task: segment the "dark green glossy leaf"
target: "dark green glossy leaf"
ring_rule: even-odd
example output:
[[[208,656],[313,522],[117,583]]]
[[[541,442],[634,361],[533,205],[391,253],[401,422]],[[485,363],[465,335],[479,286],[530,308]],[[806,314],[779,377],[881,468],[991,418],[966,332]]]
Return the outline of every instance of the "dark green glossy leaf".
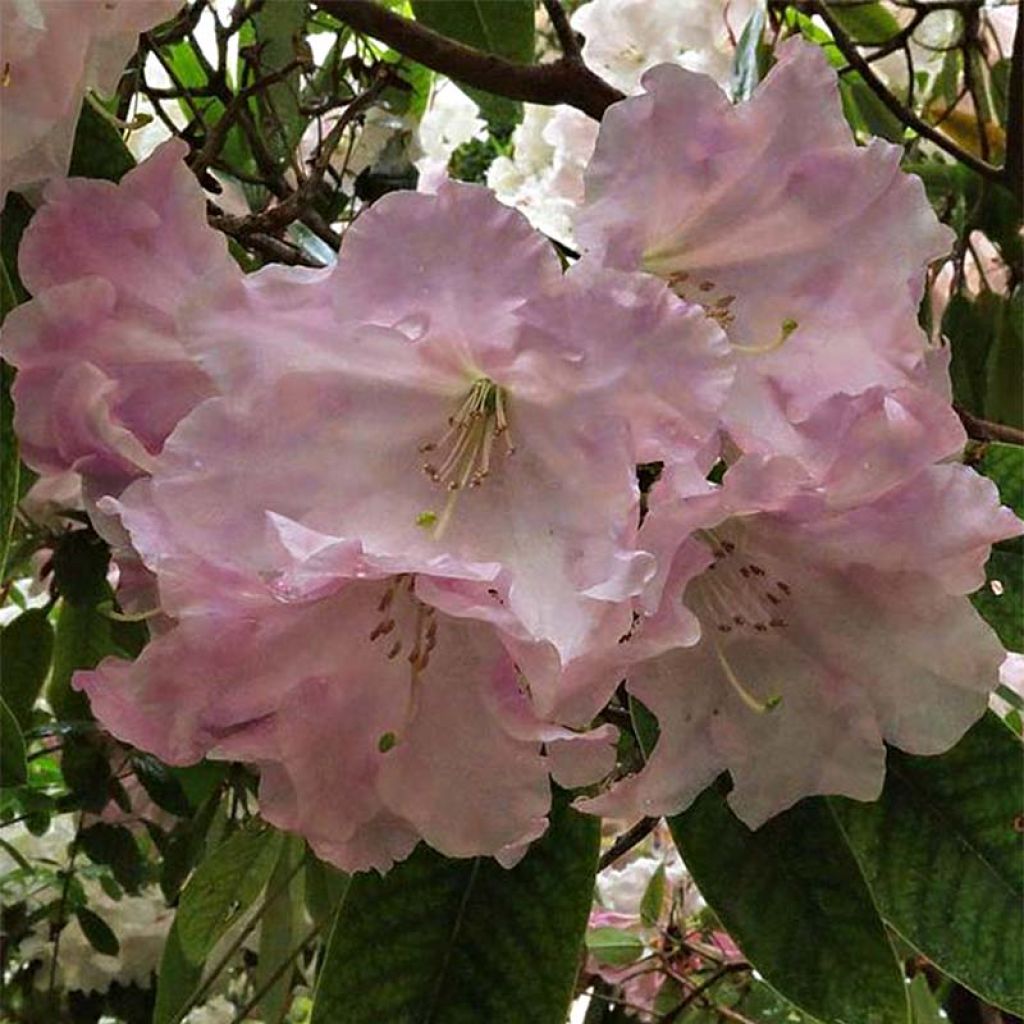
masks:
[[[412,0],[412,8],[417,20],[435,31],[480,50],[523,64],[532,63],[535,55],[534,5],[528,0],[447,0],[441,3],[434,0]],[[477,104],[488,121],[496,125],[511,125],[521,119],[521,104],[477,89],[464,88]]]
[[[838,1024],[904,1024],[908,1016],[907,998],[899,964],[857,862],[825,800],[818,798],[806,799],[753,832],[737,819],[727,804],[722,779],[699,797],[688,810],[668,820],[673,837],[700,891],[749,960],[771,986],[810,1015]]]
[[[242,829],[232,835],[198,866],[182,893],[176,922],[182,953],[194,963],[201,963],[228,929],[236,923],[264,889],[279,857],[283,836],[273,829]]]
[[[112,796],[112,777],[109,762],[104,752],[94,741],[92,737],[69,736],[64,742],[61,759],[61,772],[68,788],[75,798],[75,806],[80,809],[98,813],[106,807]]]
[[[884,794],[875,805],[835,799],[833,805],[885,918],[895,930],[941,969],[986,999],[1019,1015],[1024,1013],[1024,878],[1024,797],[1021,768],[1024,750],[1016,736],[990,713],[951,751],[938,757],[914,757],[890,750]]]
[[[116,956],[120,950],[120,944],[115,934],[108,924],[97,914],[84,905],[76,909],[75,916],[83,933],[90,944],[98,953],[109,956]]]
[[[131,761],[134,774],[147,793],[158,806],[181,818],[191,813],[192,806],[179,780],[168,767],[151,755],[135,751],[132,755]]]
[[[383,877],[371,873],[356,875],[335,920],[314,1001],[313,1024],[473,1024],[563,1024],[566,1018],[591,901],[598,849],[598,822],[568,809],[564,804],[552,812],[552,827],[514,869],[506,870],[490,859],[448,860],[423,845]]]
[[[986,584],[971,597],[975,606],[997,633],[1004,645],[1013,650],[1024,650],[1024,544],[1020,538],[1013,538],[995,545],[986,568]],[[984,446],[977,468],[998,485],[1002,502],[1024,517],[1024,448],[1014,445],[992,443]]]
[[[4,699],[22,728],[27,728],[33,707],[41,691],[50,668],[54,644],[54,633],[44,609],[28,609],[0,631],[0,688]]]
[[[22,785],[27,778],[25,743],[16,718],[4,700],[0,699],[0,786],[7,787]]]
[[[116,127],[88,102],[84,102],[76,129],[69,171],[69,175],[119,181],[121,177],[135,166],[135,161]]]
[[[128,828],[101,822],[82,830],[79,834],[79,848],[95,863],[109,866],[119,884],[128,892],[135,894],[145,880],[146,870],[139,848]]]

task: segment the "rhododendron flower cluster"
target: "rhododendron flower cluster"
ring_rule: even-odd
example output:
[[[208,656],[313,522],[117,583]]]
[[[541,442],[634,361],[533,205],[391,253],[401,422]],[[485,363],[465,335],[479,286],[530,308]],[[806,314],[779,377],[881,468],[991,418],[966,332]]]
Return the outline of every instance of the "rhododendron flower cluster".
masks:
[[[674,814],[727,769],[736,813],[753,827],[811,793],[877,797],[884,776],[884,740],[918,754],[943,752],[983,713],[1004,652],[969,602],[991,544],[1021,531],[988,482],[955,461],[965,438],[944,390],[942,362],[915,321],[928,267],[950,244],[916,181],[899,171],[899,148],[878,142],[858,149],[841,115],[834,76],[820,50],[792,41],[750,101],[733,106],[713,79],[668,63],[643,76],[643,93],[612,106],[602,123],[575,226],[583,257],[565,273],[551,244],[483,187],[443,182],[434,194],[400,192],[381,199],[348,229],[336,265],[318,271],[274,266],[244,276],[205,219],[202,194],[172,141],[117,185],[75,181],[53,184],[23,243],[23,273],[34,298],[7,321],[3,352],[20,369],[15,394],[25,459],[42,474],[78,473],[92,514],[127,571],[129,605],[155,615],[152,640],[135,662],[111,658],[75,678],[100,721],[118,737],[179,765],[212,755],[259,766],[261,812],[345,869],[388,868],[423,840],[449,856],[492,855],[511,865],[546,828],[552,784],[593,788],[577,805],[596,814]],[[657,716],[661,734],[645,768],[624,779],[615,772],[615,729],[600,716],[621,681]],[[661,474],[645,496],[636,481],[643,463]]]

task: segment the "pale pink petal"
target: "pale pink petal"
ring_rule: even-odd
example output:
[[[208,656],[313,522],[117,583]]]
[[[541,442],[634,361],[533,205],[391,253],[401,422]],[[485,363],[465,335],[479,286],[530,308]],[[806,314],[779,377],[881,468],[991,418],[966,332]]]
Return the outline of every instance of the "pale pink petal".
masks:
[[[138,34],[170,17],[182,5],[178,0],[0,0],[0,65],[4,70],[3,98],[4,111],[0,126],[0,203],[8,191],[66,173],[76,123],[86,89],[96,89],[107,95],[113,92],[124,67],[137,45]]]
[[[207,227],[203,194],[183,163],[184,144],[171,141],[117,184],[79,179],[54,183],[26,232],[20,248],[20,270],[35,299],[13,310],[3,325],[3,355],[19,370],[14,389],[16,424],[26,461],[40,472],[55,473],[73,469],[115,495],[132,478],[149,471],[151,459],[180,418],[214,391],[209,381],[182,347],[176,318],[203,290],[240,274],[228,256],[223,237]]]
[[[918,179],[900,172],[901,149],[877,141],[858,149],[842,117],[835,76],[819,48],[794,40],[777,48],[778,62],[749,102],[732,107],[709,80],[668,64],[654,69],[643,78],[647,93],[613,106],[606,115],[587,179],[587,202],[579,218],[578,233],[584,244],[612,265],[629,269],[642,267],[668,280],[682,296],[702,304],[723,323],[739,355],[737,390],[724,415],[732,433],[749,450],[770,450],[786,433],[786,417],[804,418],[817,403],[837,391],[856,393],[875,384],[906,384],[923,357],[925,340],[914,320],[927,264],[948,249],[949,234],[934,217]]]

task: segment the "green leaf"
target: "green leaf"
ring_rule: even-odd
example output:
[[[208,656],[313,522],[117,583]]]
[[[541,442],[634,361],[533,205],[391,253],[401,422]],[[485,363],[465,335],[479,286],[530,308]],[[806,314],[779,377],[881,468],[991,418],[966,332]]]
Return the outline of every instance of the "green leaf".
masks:
[[[46,697],[57,718],[66,721],[75,721],[92,718],[87,695],[71,688],[71,680],[76,670],[94,668],[102,658],[114,652],[110,619],[98,612],[95,607],[81,607],[62,600],[57,614],[52,674],[46,687]]]
[[[605,965],[624,966],[634,963],[643,956],[645,947],[641,939],[632,933],[618,928],[605,926],[589,929],[585,936],[586,947],[598,962]]]
[[[90,737],[69,736],[65,739],[61,757],[61,773],[68,788],[74,796],[76,808],[98,813],[110,802],[112,777],[110,766],[106,755]]]
[[[660,863],[652,876],[645,890],[641,900],[640,909],[641,918],[644,923],[652,925],[657,923],[660,917],[666,894],[666,872],[664,863]]]
[[[1011,650],[1024,650],[1024,546],[1020,538],[1013,538],[995,545],[986,566],[986,584],[971,596],[974,605],[996,632],[1003,644]],[[977,468],[999,486],[1001,500],[1019,515],[1024,515],[1024,448],[1015,445],[992,443],[984,446]]]
[[[766,72],[769,55],[763,40],[764,29],[766,21],[766,7],[764,3],[758,3],[750,15],[742,31],[733,60],[730,77],[730,92],[734,101],[738,102],[748,100]]]
[[[909,993],[912,1024],[947,1024],[948,1018],[942,1011],[928,983],[928,979],[922,972],[914,976],[909,987]]]
[[[176,923],[182,953],[194,963],[202,963],[225,932],[237,922],[265,888],[280,854],[283,835],[271,828],[238,830],[200,864],[182,892]]]
[[[599,823],[570,809],[559,799],[548,832],[511,871],[488,859],[448,860],[423,845],[383,877],[368,873],[355,876],[333,925],[315,997],[312,1024],[472,1024],[562,1024],[566,1020],[592,895],[599,842]]]
[[[109,956],[117,956],[120,950],[120,944],[115,934],[107,923],[97,914],[86,907],[82,906],[76,909],[75,916],[84,935],[90,944],[98,953]]]
[[[192,806],[181,783],[168,767],[151,755],[135,751],[131,758],[132,768],[137,779],[151,798],[158,806],[179,817],[191,815]]]
[[[7,787],[21,785],[27,781],[27,770],[24,740],[16,718],[4,700],[0,697],[0,786]]]
[[[992,421],[1024,428],[1024,389],[1020,386],[1024,377],[1024,287],[1018,286],[1009,301],[1000,298],[993,340],[987,363],[987,379],[985,417]],[[979,301],[988,294],[984,292]]]
[[[178,931],[178,923],[176,919],[168,934],[162,954],[157,983],[156,999],[153,1014],[153,1024],[174,1024],[182,1018],[189,1007],[189,1000],[202,979],[203,965],[194,963],[186,957],[182,949]]]
[[[295,946],[304,930],[302,910],[302,877],[298,870],[305,855],[305,844],[298,836],[286,836],[282,845],[279,859],[268,884],[268,894],[277,894],[270,898],[262,916],[258,960],[255,971],[254,984],[257,990],[266,990],[260,1002],[258,1016],[266,1024],[279,1024],[287,1010],[292,991],[292,972],[284,972],[271,985],[271,980],[294,952]]]
[[[880,2],[871,3],[838,3],[830,5],[829,10],[846,34],[860,45],[879,45],[885,42],[900,31],[900,25],[891,12]]]
[[[811,1015],[838,1024],[903,1024],[908,1017],[907,998],[900,967],[859,866],[826,802],[820,798],[806,799],[753,832],[737,819],[726,802],[723,779],[703,793],[689,809],[668,822],[679,850],[703,896],[760,974],[778,992]]]
[[[412,10],[418,21],[439,33],[480,50],[523,64],[533,63],[535,55],[534,7],[529,0],[412,0]],[[493,125],[507,126],[517,123],[521,118],[522,104],[481,90],[460,86],[479,106],[484,117]]]
[[[78,840],[80,849],[95,863],[109,866],[119,884],[129,893],[136,893],[145,880],[146,872],[145,865],[135,839],[127,828],[101,822],[79,831]]]
[[[17,617],[0,631],[0,688],[4,699],[22,729],[27,728],[33,708],[49,672],[53,653],[54,633],[44,609],[30,609]]]
[[[292,0],[286,3],[271,3],[260,7],[252,17],[261,76],[270,75],[294,61],[305,42],[304,33],[308,12],[308,4],[303,0]],[[260,93],[259,99],[261,131],[271,151],[281,160],[288,157],[300,139],[308,119],[300,110],[300,74],[297,68],[284,79]]]
[[[1021,866],[1024,861],[1024,797],[1021,768],[1024,746],[993,714],[987,714],[950,752],[938,757],[915,757],[890,750],[884,794],[875,805],[837,799],[832,803],[886,920],[898,933],[945,972],[987,1000],[1020,1016],[1024,1011],[1024,881]]]
[[[307,859],[304,877],[304,896],[306,908],[311,918],[318,923],[327,921],[335,915],[346,893],[351,880],[349,876],[331,865],[320,860],[311,851],[307,851]]]
[[[84,102],[77,122],[68,176],[75,176],[105,179],[116,182],[136,164],[116,127],[89,102]]]

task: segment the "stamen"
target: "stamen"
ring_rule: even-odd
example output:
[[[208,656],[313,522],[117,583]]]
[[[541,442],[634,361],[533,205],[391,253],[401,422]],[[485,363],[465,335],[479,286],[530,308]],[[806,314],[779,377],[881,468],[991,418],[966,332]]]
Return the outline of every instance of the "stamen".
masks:
[[[437,452],[440,456],[439,463],[424,463],[423,470],[433,481],[447,488],[449,496],[441,513],[420,514],[416,520],[418,525],[433,527],[434,539],[441,538],[451,520],[459,493],[467,488],[480,486],[491,471],[495,439],[504,438],[506,455],[511,455],[515,449],[510,439],[506,391],[484,376],[475,381],[455,412],[448,420],[448,429],[438,441],[427,442],[419,446],[420,452]]]

